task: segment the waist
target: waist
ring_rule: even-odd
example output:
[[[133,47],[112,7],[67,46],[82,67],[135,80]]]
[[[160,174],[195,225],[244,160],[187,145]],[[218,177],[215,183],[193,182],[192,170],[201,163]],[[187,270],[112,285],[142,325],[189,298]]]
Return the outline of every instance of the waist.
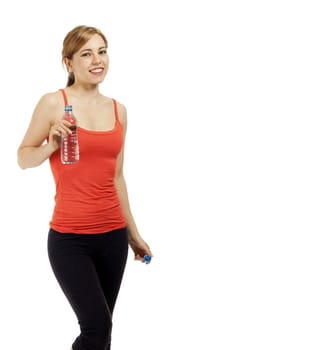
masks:
[[[76,197],[65,195],[56,195],[55,200],[55,204],[50,226],[57,231],[64,233],[66,232],[79,233],[104,233],[112,230],[119,229],[126,226],[126,221],[121,208],[117,193],[106,198],[104,197],[98,197],[96,198],[83,195]]]

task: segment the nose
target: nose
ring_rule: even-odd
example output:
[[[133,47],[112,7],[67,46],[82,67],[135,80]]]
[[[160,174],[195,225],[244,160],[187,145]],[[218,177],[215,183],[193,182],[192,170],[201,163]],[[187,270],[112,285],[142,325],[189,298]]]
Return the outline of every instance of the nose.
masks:
[[[94,54],[93,59],[93,64],[97,64],[101,62],[100,57],[98,54]]]

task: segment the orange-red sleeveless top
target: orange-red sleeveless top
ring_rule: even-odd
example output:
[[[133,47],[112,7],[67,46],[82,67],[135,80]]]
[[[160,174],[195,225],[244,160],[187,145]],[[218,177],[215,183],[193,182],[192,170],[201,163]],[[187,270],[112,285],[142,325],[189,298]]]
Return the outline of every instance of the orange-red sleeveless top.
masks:
[[[123,142],[123,129],[118,116],[118,111],[116,101],[112,100],[115,113],[115,125],[113,129],[108,131],[93,131],[80,128],[78,119],[78,138],[80,154],[80,159],[77,164],[61,164],[60,149],[53,153],[50,158],[50,164],[56,187],[55,204],[52,218],[50,222],[50,227],[55,230],[62,233],[92,234],[105,233],[117,229],[122,228],[126,226],[126,221],[121,209],[120,203],[115,185],[115,174],[117,157],[121,150]],[[68,104],[64,89],[62,91],[66,105]]]

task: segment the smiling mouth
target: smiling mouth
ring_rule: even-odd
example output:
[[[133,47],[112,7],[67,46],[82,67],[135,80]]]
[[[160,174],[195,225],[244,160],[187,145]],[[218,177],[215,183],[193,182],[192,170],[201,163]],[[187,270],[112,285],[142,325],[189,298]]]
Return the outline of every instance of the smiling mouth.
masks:
[[[104,70],[104,68],[95,68],[93,69],[92,69],[88,72],[95,73],[102,73]]]

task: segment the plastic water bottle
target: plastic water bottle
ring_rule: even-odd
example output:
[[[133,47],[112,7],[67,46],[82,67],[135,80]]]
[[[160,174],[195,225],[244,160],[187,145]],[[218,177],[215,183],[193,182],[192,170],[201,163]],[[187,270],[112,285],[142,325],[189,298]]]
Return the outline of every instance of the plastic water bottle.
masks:
[[[77,120],[73,114],[71,105],[67,105],[64,109],[64,114],[63,118],[71,123],[70,130],[71,128],[72,133],[66,136],[62,135],[61,140],[61,160],[63,164],[73,164],[79,162],[79,146],[78,141],[77,124]]]

